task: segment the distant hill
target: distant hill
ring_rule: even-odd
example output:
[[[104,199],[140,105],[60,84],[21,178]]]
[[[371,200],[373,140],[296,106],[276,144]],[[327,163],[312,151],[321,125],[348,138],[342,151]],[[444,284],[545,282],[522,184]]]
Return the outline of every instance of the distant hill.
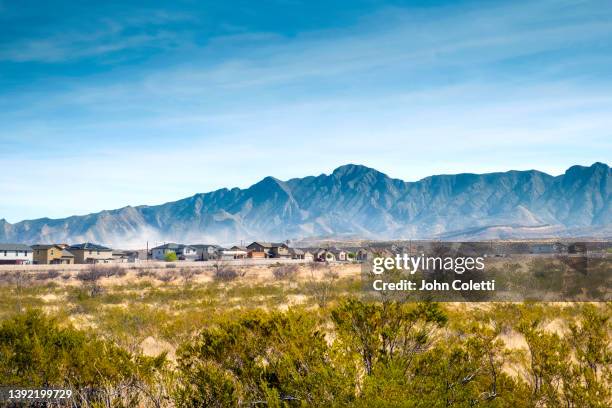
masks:
[[[145,241],[210,242],[226,243],[252,239],[279,240],[315,237],[382,239],[438,238],[451,240],[580,236],[612,237],[612,172],[608,164],[596,163],[589,167],[572,166],[562,175],[556,177],[534,170],[484,174],[436,175],[412,183],[394,179],[372,168],[352,164],[341,166],[328,175],[311,176],[282,181],[270,176],[246,189],[222,189],[155,206],[130,206],[119,209],[61,219],[44,218],[11,224],[0,219],[0,242],[38,243],[92,241],[118,247],[143,246]]]

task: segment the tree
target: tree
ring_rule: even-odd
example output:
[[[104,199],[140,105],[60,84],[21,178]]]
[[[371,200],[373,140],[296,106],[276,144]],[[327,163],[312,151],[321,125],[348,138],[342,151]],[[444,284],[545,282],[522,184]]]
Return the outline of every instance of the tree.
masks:
[[[166,262],[174,262],[178,259],[176,254],[174,251],[170,251],[166,253],[164,258]]]

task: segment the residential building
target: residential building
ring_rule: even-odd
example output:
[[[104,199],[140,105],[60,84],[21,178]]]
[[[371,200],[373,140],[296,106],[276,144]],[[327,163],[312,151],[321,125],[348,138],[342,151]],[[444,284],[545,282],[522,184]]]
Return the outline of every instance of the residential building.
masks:
[[[0,264],[9,264],[14,265],[29,264],[33,264],[33,253],[32,248],[26,245],[22,244],[0,244]]]
[[[217,258],[217,252],[220,247],[218,245],[206,244],[197,244],[189,246],[196,249],[196,259],[202,261],[212,260]]]
[[[74,256],[74,263],[79,264],[113,263],[113,253],[112,249],[104,246],[92,243],[83,243],[81,244],[72,245],[66,249]]]
[[[156,260],[165,260],[167,254],[173,251],[176,255],[178,260],[197,260],[197,252],[196,248],[188,245],[172,243],[168,243],[151,249],[152,254],[152,258]]]
[[[41,245],[32,245],[33,255],[33,264],[74,264],[75,260],[74,255],[70,252],[61,244],[45,244]]]
[[[356,251],[356,260],[362,262],[367,261],[373,259],[373,253],[368,249],[362,248]]]
[[[341,249],[335,248],[333,248],[328,250],[328,252],[333,253],[334,256],[336,261],[340,261],[343,262],[348,260],[348,253],[345,251]]]
[[[247,257],[248,251],[244,247],[235,246],[229,249],[219,248],[218,253],[218,259],[222,260],[226,260],[243,259]]]
[[[134,263],[139,262],[140,258],[139,251],[113,251],[112,255],[114,263]]]
[[[259,258],[261,257],[259,253],[264,253],[266,258],[283,258],[290,259],[291,255],[289,251],[289,247],[283,243],[276,243],[256,241],[247,246],[247,251],[252,252],[251,258]]]
[[[314,259],[314,254],[309,251],[296,248],[289,248],[289,252],[291,255],[291,259],[296,259],[309,261],[313,261]]]
[[[338,260],[337,257],[338,253],[335,251],[328,249],[317,249],[319,250],[315,251],[314,258],[316,261],[323,262],[333,262]]]

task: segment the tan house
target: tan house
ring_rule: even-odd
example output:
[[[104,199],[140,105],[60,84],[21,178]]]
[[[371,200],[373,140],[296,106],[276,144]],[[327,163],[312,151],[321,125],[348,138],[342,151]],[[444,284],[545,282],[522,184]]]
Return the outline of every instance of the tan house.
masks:
[[[311,252],[296,248],[290,248],[289,250],[292,259],[297,259],[301,260],[312,261],[314,260],[314,256]]]
[[[68,251],[73,254],[75,263],[80,264],[109,263],[113,262],[113,253],[112,249],[97,244],[89,243],[83,243],[81,244],[73,245],[68,248]]]
[[[283,243],[259,242],[256,241],[247,246],[246,249],[252,254],[248,257],[255,258],[262,258],[261,253],[264,253],[264,257],[269,258],[284,258],[291,259],[291,254],[287,245]]]
[[[74,264],[74,255],[66,249],[63,249],[61,245],[52,244],[50,245],[32,245],[33,253],[33,264]]]

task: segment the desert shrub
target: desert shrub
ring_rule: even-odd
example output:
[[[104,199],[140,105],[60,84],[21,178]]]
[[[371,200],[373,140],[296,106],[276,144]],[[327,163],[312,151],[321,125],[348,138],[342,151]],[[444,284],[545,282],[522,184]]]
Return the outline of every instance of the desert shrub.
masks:
[[[259,404],[270,406],[283,406],[291,401],[300,406],[317,406],[324,407],[346,405],[354,396],[354,372],[351,365],[345,366],[337,359],[319,327],[319,321],[307,313],[294,311],[270,314],[258,311],[252,311],[232,320],[221,322],[213,327],[204,329],[197,338],[181,347],[178,354],[178,372],[180,385],[177,390],[175,401],[178,407],[223,406],[251,406]]]
[[[191,281],[195,275],[193,269],[189,268],[181,268],[179,272],[179,274],[184,281],[186,283],[192,282]]]
[[[218,261],[214,263],[213,268],[214,272],[213,277],[215,280],[222,281],[232,281],[240,277],[244,277],[246,273],[245,271],[239,271],[232,267],[222,261]]]
[[[274,277],[278,280],[291,279],[295,278],[299,270],[298,265],[292,264],[285,264],[287,265],[282,265],[274,268],[272,272]]]
[[[241,276],[244,276],[244,273],[239,273],[236,269],[228,267],[224,268],[216,269],[214,273],[214,279],[221,281],[232,281],[236,279]]]
[[[177,278],[177,275],[173,272],[162,272],[155,275],[157,279],[165,283],[171,282]]]
[[[139,391],[147,389],[156,371],[161,370],[165,364],[165,356],[151,358],[131,354],[114,344],[69,326],[63,327],[55,320],[47,317],[40,311],[28,311],[0,324],[0,381],[3,385],[25,387],[70,387],[74,392],[76,406],[88,406],[100,404],[104,401],[111,406],[137,406],[145,394]]]
[[[108,266],[103,269],[106,273],[106,277],[110,277],[114,276],[121,277],[125,276],[127,273],[126,268],[122,267],[118,265],[111,265],[113,266]]]
[[[325,308],[336,289],[336,282],[339,276],[338,273],[330,269],[325,264],[321,267],[317,266],[311,270],[311,274],[306,286],[307,293],[310,294],[321,308]],[[313,265],[323,265],[319,264],[313,263]]]
[[[89,289],[89,294],[92,298],[100,295],[104,293],[104,289],[99,285],[98,281],[102,278],[107,276],[106,272],[102,268],[98,268],[94,265],[85,270],[81,271],[76,275],[76,279],[77,279],[84,283]]]
[[[102,278],[107,276],[106,271],[101,268],[99,268],[93,265],[88,268],[77,273],[76,278],[77,279],[83,282],[95,282]]]
[[[142,269],[137,272],[137,277],[141,278],[148,277],[154,277],[156,276],[155,272],[152,271],[148,269]]]
[[[60,272],[56,270],[52,269],[49,270],[35,275],[35,279],[38,280],[45,280],[54,279],[60,276]]]

